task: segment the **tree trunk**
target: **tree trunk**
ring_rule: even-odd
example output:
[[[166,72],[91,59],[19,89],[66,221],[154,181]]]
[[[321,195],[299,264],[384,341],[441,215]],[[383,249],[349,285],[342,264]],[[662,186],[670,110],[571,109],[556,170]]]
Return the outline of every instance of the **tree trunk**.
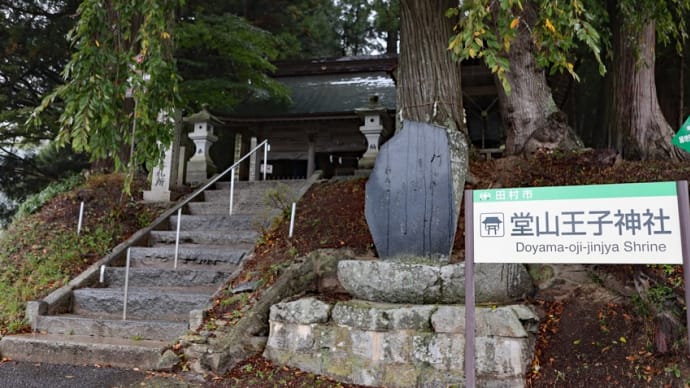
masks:
[[[454,21],[444,15],[447,9],[457,7],[457,1],[447,0],[429,2],[424,0],[402,0],[400,4],[401,10],[401,42],[399,62],[399,79],[398,102],[401,118],[417,121],[431,123],[466,133],[463,121],[463,113],[460,70],[460,64],[453,61],[447,49],[448,40],[452,32]]]
[[[506,133],[506,146],[505,151],[506,155],[531,154],[540,149],[549,149],[570,150],[582,148],[582,142],[566,122],[566,115],[560,111],[555,102],[550,88],[547,83],[545,71],[537,65],[533,52],[534,49],[528,27],[521,23],[507,56],[510,64],[510,71],[505,74],[511,86],[512,90],[510,94],[506,93],[500,82],[496,79],[501,112]],[[534,25],[535,15],[531,2],[525,2],[521,18],[525,22],[530,25]]]
[[[399,34],[397,29],[392,29],[386,32],[386,54],[394,55],[398,53],[398,46],[397,48],[398,40],[398,36]]]
[[[655,78],[655,24],[653,20],[641,28],[638,34],[634,28],[628,25],[616,8],[612,14],[613,36],[613,62],[609,72],[612,88],[612,98],[609,102],[608,115],[606,120],[610,146],[615,148],[625,159],[680,159],[685,157],[681,151],[671,144],[674,132],[664,117],[657,98]]]

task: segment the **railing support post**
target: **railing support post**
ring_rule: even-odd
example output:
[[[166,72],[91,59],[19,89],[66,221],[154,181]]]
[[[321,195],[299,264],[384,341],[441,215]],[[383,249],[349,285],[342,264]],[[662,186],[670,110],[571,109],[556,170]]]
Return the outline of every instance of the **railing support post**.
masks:
[[[130,254],[131,248],[128,248],[127,252],[126,261],[125,273],[124,286],[123,311],[123,316],[122,320],[126,322],[127,316],[127,312],[128,290],[128,283],[130,264],[131,252]]]
[[[267,168],[267,156],[269,147],[269,143],[265,141],[264,145],[264,149],[263,168],[263,178],[264,182],[266,180]]]
[[[289,238],[292,238],[293,236],[294,227],[296,208],[296,203],[294,202],[292,203],[291,212],[290,222],[289,231]]]
[[[178,211],[177,215],[176,236],[175,243],[174,264],[174,269],[177,269],[178,260],[179,252],[180,227],[181,223],[181,214],[182,208],[179,208]]]
[[[233,209],[234,186],[235,176],[235,170],[233,167],[231,170],[230,187],[229,208],[229,215],[232,215]]]
[[[80,235],[82,227],[83,222],[84,208],[84,204],[83,200],[80,204],[80,207],[78,221],[77,234]]]

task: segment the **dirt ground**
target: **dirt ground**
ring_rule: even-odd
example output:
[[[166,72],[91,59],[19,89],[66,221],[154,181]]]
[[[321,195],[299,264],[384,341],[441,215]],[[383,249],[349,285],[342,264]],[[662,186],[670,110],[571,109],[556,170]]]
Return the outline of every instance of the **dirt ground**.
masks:
[[[636,268],[632,266],[590,266],[551,266],[529,268],[539,274],[547,270],[548,275],[535,296],[525,302],[535,306],[542,318],[536,338],[535,356],[526,380],[527,387],[690,387],[690,361],[684,325],[680,331],[676,328],[666,352],[662,354],[655,350],[655,336],[658,330],[653,299],[636,296],[633,274],[643,272],[660,275],[654,287],[666,293],[660,299],[667,305],[679,302],[673,295],[682,295],[682,269],[678,266]],[[315,249],[349,247],[361,256],[375,256],[376,252],[364,217],[365,179],[351,179],[315,184],[299,204],[294,239],[287,239],[287,223],[281,223],[266,233],[262,243],[236,283],[264,278],[266,287],[275,279],[281,264]],[[472,181],[465,188],[521,187],[675,180],[690,178],[690,166],[670,163],[633,163],[620,161],[608,151],[590,151],[573,155],[538,155],[532,159],[510,158],[487,161],[477,160],[471,163]],[[287,367],[277,366],[257,355],[241,364],[224,376],[217,376],[210,384],[216,386],[296,387],[333,386],[352,387]],[[464,255],[463,219],[461,214],[452,261],[460,261]],[[235,306],[226,306],[216,314],[230,314]],[[677,314],[684,321],[684,312]]]

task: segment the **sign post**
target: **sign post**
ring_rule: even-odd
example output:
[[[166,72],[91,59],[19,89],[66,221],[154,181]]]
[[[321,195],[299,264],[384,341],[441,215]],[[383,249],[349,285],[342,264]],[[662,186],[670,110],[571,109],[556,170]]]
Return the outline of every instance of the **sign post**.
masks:
[[[474,285],[472,273],[475,263],[547,263],[568,264],[572,263],[609,264],[684,264],[685,285],[690,285],[690,208],[686,181],[673,182],[635,183],[600,185],[480,190],[465,190],[465,205],[466,257],[465,262],[466,290],[466,334],[465,371],[467,387],[473,387],[475,370],[474,350]],[[685,287],[686,305],[690,305],[690,287]],[[690,148],[690,118],[686,124],[688,128],[688,148]],[[690,308],[686,317],[690,323]]]

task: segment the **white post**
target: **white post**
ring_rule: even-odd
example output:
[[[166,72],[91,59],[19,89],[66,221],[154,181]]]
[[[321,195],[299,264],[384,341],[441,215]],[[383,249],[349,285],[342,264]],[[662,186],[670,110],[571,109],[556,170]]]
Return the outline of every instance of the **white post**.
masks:
[[[84,209],[84,202],[82,201],[80,205],[79,217],[78,222],[77,234],[80,235],[80,233],[82,228]]]
[[[128,281],[130,264],[130,260],[131,254],[130,255],[131,248],[128,248],[127,252],[126,261],[125,275],[124,284],[124,289],[123,312],[123,316],[122,320],[125,321],[127,316],[127,312],[128,290]]]
[[[105,265],[101,265],[100,270],[100,274],[99,281],[100,283],[104,283],[104,279],[106,266]]]
[[[179,248],[180,228],[181,222],[181,214],[182,208],[179,208],[178,211],[177,216],[176,237],[175,243],[174,264],[174,269],[177,269],[178,258]]]
[[[292,205],[290,222],[289,233],[289,238],[292,238],[294,229],[294,225],[296,209],[296,203],[294,202],[293,201]]]
[[[233,207],[233,198],[234,190],[235,172],[235,168],[231,169],[230,191],[229,204],[229,215],[232,215]]]
[[[264,182],[266,180],[267,168],[267,154],[269,145],[268,142],[264,143],[264,148],[263,167],[263,178]]]

